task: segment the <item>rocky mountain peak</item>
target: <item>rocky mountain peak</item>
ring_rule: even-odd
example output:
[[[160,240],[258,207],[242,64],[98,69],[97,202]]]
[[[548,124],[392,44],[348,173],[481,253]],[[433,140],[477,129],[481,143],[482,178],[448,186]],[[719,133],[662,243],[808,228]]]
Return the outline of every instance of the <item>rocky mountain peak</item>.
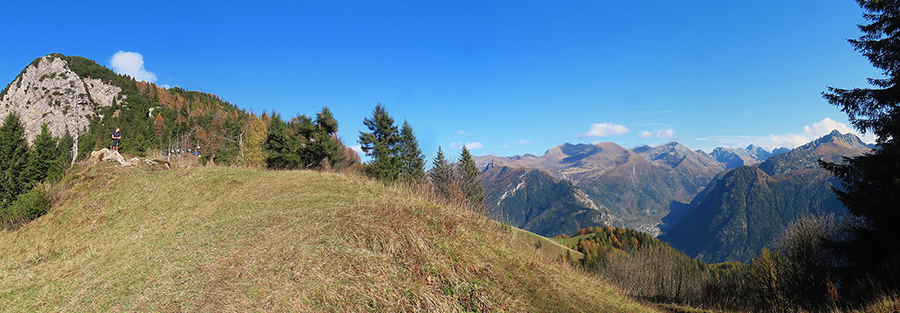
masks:
[[[30,144],[40,132],[42,124],[46,123],[54,136],[61,137],[67,132],[74,135],[85,131],[98,108],[112,105],[114,101],[124,99],[121,88],[104,82],[99,79],[80,76],[71,69],[65,56],[52,54],[37,59],[24,69],[0,94],[0,119],[12,112],[18,113],[25,127],[25,136]]]
[[[867,144],[863,142],[855,135],[851,133],[842,134],[836,129],[828,134],[798,148],[799,149],[815,149],[824,144],[832,143],[846,146],[853,149],[861,149],[865,150],[872,149],[874,145]]]

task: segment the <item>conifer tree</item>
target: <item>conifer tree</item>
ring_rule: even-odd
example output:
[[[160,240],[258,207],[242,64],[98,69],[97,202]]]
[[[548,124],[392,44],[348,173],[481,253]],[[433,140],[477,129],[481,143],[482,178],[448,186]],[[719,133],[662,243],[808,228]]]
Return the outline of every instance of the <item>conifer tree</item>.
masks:
[[[468,206],[473,210],[480,212],[485,212],[483,187],[481,183],[480,172],[467,147],[463,146],[462,149],[460,161],[458,165],[459,179],[459,185],[464,195]]]
[[[380,179],[386,182],[391,182],[399,179],[399,166],[398,149],[397,144],[400,139],[399,133],[397,128],[394,124],[394,120],[390,116],[382,104],[378,103],[374,109],[372,117],[364,119],[364,125],[369,129],[370,133],[360,132],[359,141],[361,148],[366,155],[372,157],[373,161],[369,164],[366,170],[370,176]]]
[[[330,168],[343,159],[343,148],[339,141],[335,135],[338,130],[338,123],[328,107],[323,107],[321,112],[317,113],[317,117],[315,121],[316,130],[310,135],[312,140],[307,147],[307,153],[311,155],[312,159],[311,161],[313,166],[320,167],[326,166]]]
[[[873,88],[842,89],[831,87],[823,95],[826,100],[848,114],[850,122],[858,129],[864,132],[872,132],[878,136],[876,147],[871,152],[852,158],[846,158],[846,164],[821,163],[824,167],[842,180],[842,189],[834,189],[839,199],[853,215],[864,217],[870,226],[854,229],[855,240],[847,249],[852,264],[862,272],[852,276],[859,277],[863,274],[881,282],[891,289],[900,289],[900,205],[900,142],[900,72],[900,0],[856,0],[866,12],[863,16],[872,23],[858,26],[864,34],[857,40],[848,40],[853,47],[867,57],[872,65],[882,70],[883,78],[870,78],[869,82]]]
[[[412,128],[405,119],[400,131],[400,140],[398,144],[400,167],[400,178],[407,181],[419,181],[423,179],[425,174],[424,169],[424,157],[418,143]]]
[[[433,166],[432,171],[429,175],[436,194],[441,198],[445,200],[450,201],[452,197],[452,186],[455,182],[455,175],[453,167],[445,158],[440,146],[438,148],[437,154],[433,160]]]
[[[275,169],[288,169],[298,167],[301,162],[296,153],[286,129],[287,125],[281,118],[279,114],[273,114],[266,141],[264,147],[267,155],[265,160],[267,167]]]
[[[21,177],[27,166],[28,145],[24,135],[24,126],[20,123],[20,119],[16,114],[12,112],[6,116],[0,130],[0,207],[5,207],[15,201],[19,194],[25,192],[26,184]]]
[[[42,131],[35,139],[33,143],[33,148],[29,152],[28,163],[27,167],[22,175],[23,182],[27,184],[27,188],[34,184],[44,180],[49,176],[56,167],[58,156],[56,139],[52,135],[46,123],[42,125]]]

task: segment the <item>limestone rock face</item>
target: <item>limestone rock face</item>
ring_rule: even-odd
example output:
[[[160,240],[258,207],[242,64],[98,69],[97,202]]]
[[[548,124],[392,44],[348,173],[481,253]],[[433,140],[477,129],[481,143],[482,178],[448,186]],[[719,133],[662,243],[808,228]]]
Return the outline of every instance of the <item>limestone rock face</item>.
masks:
[[[73,135],[84,132],[89,125],[90,118],[102,107],[111,106],[114,100],[120,101],[124,99],[121,88],[90,77],[80,77],[68,67],[67,60],[48,54],[29,66],[9,86],[7,91],[0,100],[0,118],[4,118],[11,112],[16,112],[25,126],[25,136],[30,144],[40,132],[42,124],[47,123],[54,137],[62,137],[67,131]]]

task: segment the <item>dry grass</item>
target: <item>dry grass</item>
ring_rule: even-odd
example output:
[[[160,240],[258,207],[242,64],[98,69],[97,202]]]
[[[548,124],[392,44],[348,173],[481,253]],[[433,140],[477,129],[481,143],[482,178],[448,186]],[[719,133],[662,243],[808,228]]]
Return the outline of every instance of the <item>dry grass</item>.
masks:
[[[865,308],[857,312],[872,313],[895,313],[900,312],[900,296],[895,295],[893,296],[885,296],[880,300],[876,301]]]
[[[149,171],[139,168],[116,168],[105,162],[75,170],[56,186],[59,197],[48,214],[15,231],[0,231],[0,308],[9,311],[299,311],[315,312],[408,311],[452,312],[457,311],[562,312],[652,311],[615,292],[611,287],[545,255],[515,233],[502,231],[494,222],[466,210],[440,204],[402,188],[390,188],[359,176],[301,171],[263,171],[218,167]]]

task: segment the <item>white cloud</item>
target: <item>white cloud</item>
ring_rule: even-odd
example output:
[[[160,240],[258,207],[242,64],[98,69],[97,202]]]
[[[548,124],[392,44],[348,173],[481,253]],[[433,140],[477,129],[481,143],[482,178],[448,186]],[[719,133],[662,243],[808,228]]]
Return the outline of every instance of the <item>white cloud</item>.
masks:
[[[361,147],[361,145],[353,145],[348,147],[355,151],[361,156],[365,154]]]
[[[652,132],[648,131],[642,131],[639,136],[642,138],[650,138],[653,134]]]
[[[667,139],[671,139],[675,137],[675,132],[674,130],[670,128],[671,129],[660,129],[656,132],[656,136],[660,138]]]
[[[610,123],[597,123],[593,124],[588,132],[576,134],[576,137],[597,137],[616,136],[625,134],[631,131],[623,125],[616,124]]]
[[[461,130],[457,131],[456,135],[459,136],[460,136],[465,134],[465,131],[464,130]]]
[[[720,146],[736,148],[743,148],[751,144],[755,144],[769,150],[782,147],[792,149],[803,145],[828,134],[834,130],[838,130],[841,133],[851,133],[859,137],[864,142],[871,143],[875,143],[875,136],[872,134],[863,135],[854,129],[842,123],[837,122],[829,118],[825,118],[820,121],[803,127],[803,134],[791,133],[780,135],[771,134],[768,136],[713,136],[709,138],[698,138],[698,140],[712,141],[716,146]]]
[[[791,149],[798,147],[807,143],[819,137],[811,138],[804,135],[793,134],[779,135],[777,136],[772,134],[764,139],[768,139],[756,144],[770,150],[775,148],[784,147]],[[749,143],[743,146],[749,146]]]
[[[876,136],[870,132],[864,135],[853,128],[828,118],[824,118],[824,119],[811,125],[804,126],[804,131],[807,137],[815,139],[815,138],[819,138],[827,134],[836,129],[841,133],[852,133],[860,137],[861,140],[867,143],[874,143],[876,139]]]
[[[128,75],[137,80],[141,80],[149,82],[155,82],[157,78],[155,74],[146,70],[144,66],[143,56],[136,52],[128,52],[120,50],[114,54],[110,62],[111,67],[116,73]]]
[[[468,149],[470,150],[483,148],[483,145],[479,142],[467,142],[464,144],[460,141],[456,141],[458,142],[452,142],[448,145],[449,149],[459,149],[464,146]]]

